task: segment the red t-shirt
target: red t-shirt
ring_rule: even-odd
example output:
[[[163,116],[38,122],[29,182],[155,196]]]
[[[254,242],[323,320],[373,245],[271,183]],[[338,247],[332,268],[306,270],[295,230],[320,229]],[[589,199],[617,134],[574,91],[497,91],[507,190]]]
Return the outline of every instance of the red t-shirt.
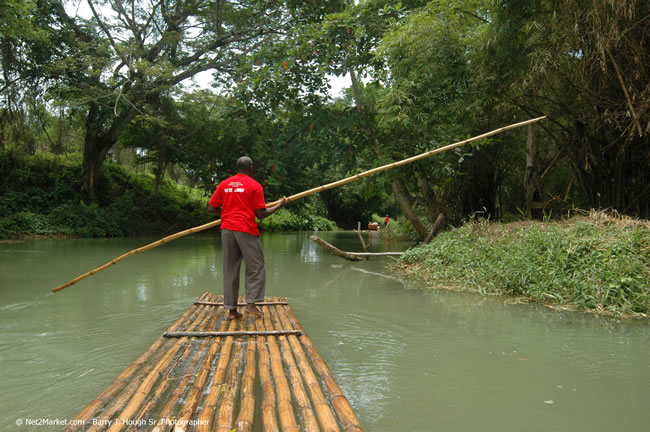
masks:
[[[254,210],[266,208],[262,186],[247,174],[239,173],[219,183],[209,202],[210,205],[216,208],[222,207],[221,218],[222,220],[221,229],[248,233],[257,236],[261,235],[256,221]]]

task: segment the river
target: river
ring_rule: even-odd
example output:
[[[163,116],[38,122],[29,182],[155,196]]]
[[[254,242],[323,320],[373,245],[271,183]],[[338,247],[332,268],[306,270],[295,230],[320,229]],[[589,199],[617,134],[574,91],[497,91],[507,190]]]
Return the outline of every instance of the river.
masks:
[[[504,298],[425,289],[392,277],[385,267],[391,258],[377,258],[355,263],[342,260],[308,240],[311,233],[262,234],[267,263],[267,296],[284,296],[337,379],[367,432],[445,431],[646,431],[650,420],[650,322],[637,320],[623,321],[580,313],[557,311],[534,305],[509,304]],[[155,240],[151,238],[107,239],[58,239],[0,243],[0,353],[1,365],[0,430],[61,430],[55,426],[16,426],[22,421],[40,419],[51,421],[71,419],[103,390],[206,290],[221,294],[221,251],[217,234],[189,236],[135,256],[54,295],[51,289],[125,252]],[[359,240],[353,232],[317,234],[344,250],[361,250]],[[406,245],[375,239],[373,250],[402,250]]]

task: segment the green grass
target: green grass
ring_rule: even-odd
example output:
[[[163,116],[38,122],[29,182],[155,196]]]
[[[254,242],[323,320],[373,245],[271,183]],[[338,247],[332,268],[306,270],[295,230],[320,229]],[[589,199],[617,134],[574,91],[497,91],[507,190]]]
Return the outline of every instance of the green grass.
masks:
[[[608,216],[602,213],[593,213],[588,217],[578,217],[562,222],[533,222],[506,224],[483,222],[471,222],[460,228],[442,233],[429,244],[409,250],[395,266],[395,270],[433,286],[442,286],[488,294],[501,294],[526,297],[540,302],[558,305],[568,305],[605,314],[648,316],[650,309],[650,223]]]

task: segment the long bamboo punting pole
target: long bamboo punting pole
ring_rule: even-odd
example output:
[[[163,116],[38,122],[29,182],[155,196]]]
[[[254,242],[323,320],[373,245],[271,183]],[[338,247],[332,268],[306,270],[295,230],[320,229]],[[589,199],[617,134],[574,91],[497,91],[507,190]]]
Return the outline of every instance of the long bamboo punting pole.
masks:
[[[310,195],[340,186],[360,179],[375,174],[408,164],[461,146],[476,141],[513,129],[536,122],[543,120],[547,116],[542,116],[536,118],[502,127],[480,135],[445,146],[399,161],[381,166],[355,175],[338,181],[304,191],[286,198],[288,202],[294,201]],[[157,241],[133,250],[122,255],[103,265],[75,278],[68,282],[53,289],[53,292],[58,292],[127,258],[134,255],[164,244],[176,239],[217,226],[221,223],[221,218],[214,221],[173,234]],[[267,205],[271,207],[275,205],[281,200],[277,200]]]

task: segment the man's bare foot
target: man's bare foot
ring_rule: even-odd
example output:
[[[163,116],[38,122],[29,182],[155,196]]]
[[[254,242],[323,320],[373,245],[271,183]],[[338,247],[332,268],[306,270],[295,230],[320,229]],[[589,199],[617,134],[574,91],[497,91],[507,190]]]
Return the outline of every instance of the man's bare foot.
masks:
[[[227,319],[232,320],[240,318],[244,315],[236,310],[230,310],[229,314],[227,318]]]
[[[245,309],[246,313],[257,316],[258,317],[262,317],[263,315],[263,313],[257,308],[255,304],[248,304]]]

